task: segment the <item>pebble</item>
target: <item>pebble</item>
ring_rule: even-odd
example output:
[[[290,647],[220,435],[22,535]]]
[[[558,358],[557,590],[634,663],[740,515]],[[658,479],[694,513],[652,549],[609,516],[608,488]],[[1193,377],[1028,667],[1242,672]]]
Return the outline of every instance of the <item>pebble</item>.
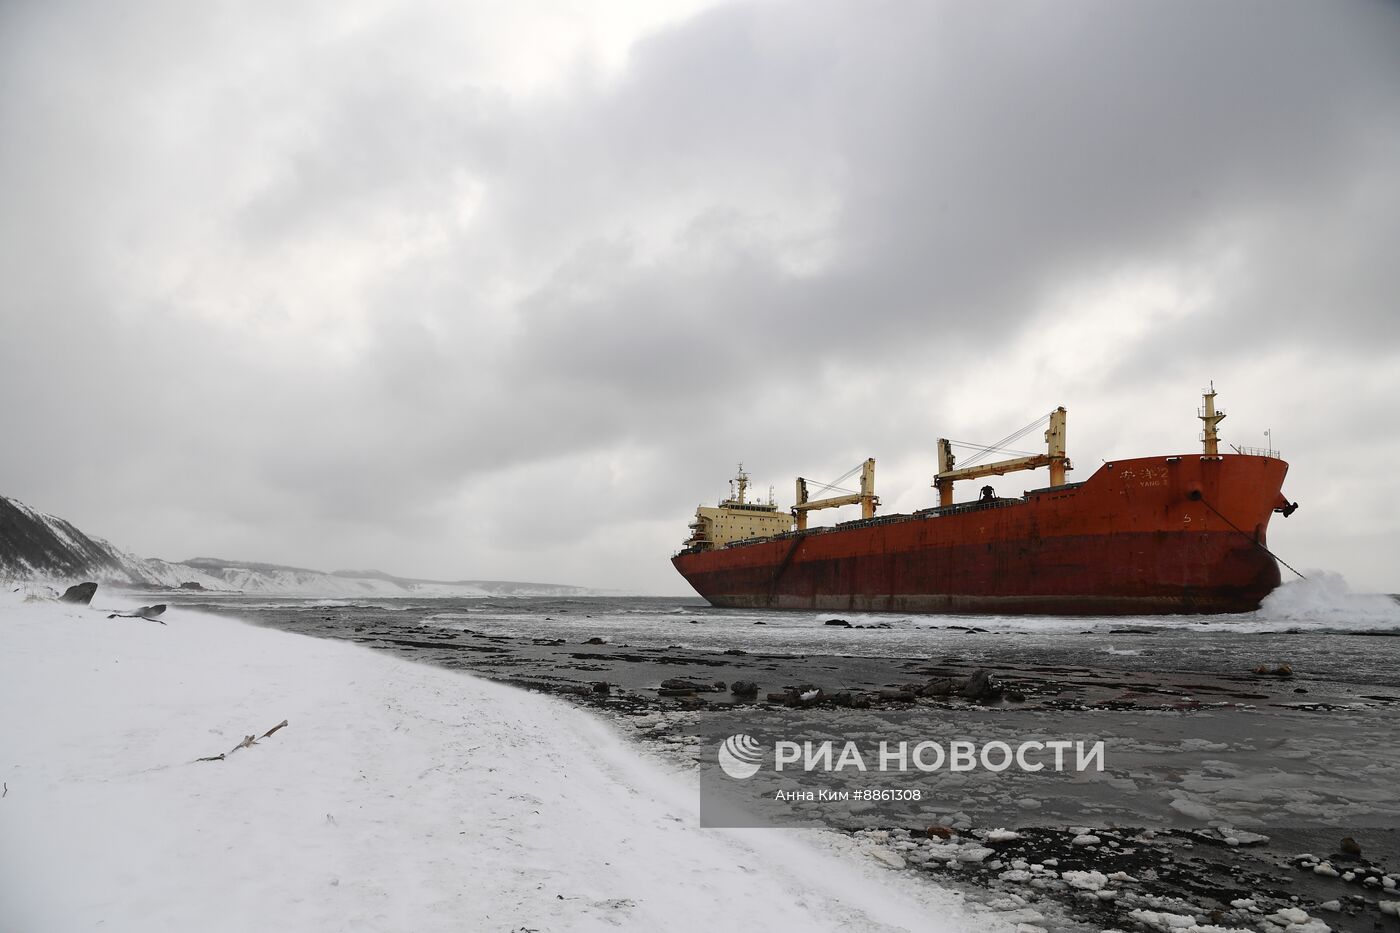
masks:
[[[1074,837],[1071,841],[1071,845],[1075,846],[1094,845],[1100,843],[1100,836],[1089,834],[1082,834]]]

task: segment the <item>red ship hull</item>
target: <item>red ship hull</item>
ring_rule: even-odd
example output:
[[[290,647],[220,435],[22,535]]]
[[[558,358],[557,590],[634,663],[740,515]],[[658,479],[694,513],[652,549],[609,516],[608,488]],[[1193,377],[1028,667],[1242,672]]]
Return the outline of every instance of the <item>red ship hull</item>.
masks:
[[[1288,464],[1272,457],[1237,455],[1208,458],[1198,454],[1128,460],[1104,465],[1084,483],[1034,491],[1022,497],[853,522],[708,550],[683,551],[672,559],[677,569],[708,602],[723,607],[861,611],[1101,615],[1250,612],[1281,582],[1277,562],[1266,549],[1266,527],[1275,508],[1286,503],[1280,492]]]

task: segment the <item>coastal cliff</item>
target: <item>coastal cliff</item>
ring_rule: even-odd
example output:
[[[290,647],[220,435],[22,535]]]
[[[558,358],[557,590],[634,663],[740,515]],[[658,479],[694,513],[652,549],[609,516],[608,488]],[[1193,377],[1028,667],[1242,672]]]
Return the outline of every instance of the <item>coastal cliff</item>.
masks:
[[[179,561],[139,557],[85,532],[67,520],[37,510],[17,500],[0,495],[0,580],[44,583],[57,587],[84,580],[143,589],[183,589],[230,593],[347,598],[365,597],[540,596],[596,596],[596,590],[559,584],[485,580],[439,581],[398,577],[375,570],[329,572],[275,564],[200,557]]]

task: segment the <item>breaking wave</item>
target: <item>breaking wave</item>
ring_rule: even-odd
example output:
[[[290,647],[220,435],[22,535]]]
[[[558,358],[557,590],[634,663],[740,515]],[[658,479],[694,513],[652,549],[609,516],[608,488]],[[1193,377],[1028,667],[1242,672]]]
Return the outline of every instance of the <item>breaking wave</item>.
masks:
[[[1299,629],[1349,632],[1400,632],[1400,601],[1389,595],[1353,592],[1342,574],[1314,570],[1309,577],[1282,585],[1265,599],[1256,616],[1261,621],[1286,624]]]

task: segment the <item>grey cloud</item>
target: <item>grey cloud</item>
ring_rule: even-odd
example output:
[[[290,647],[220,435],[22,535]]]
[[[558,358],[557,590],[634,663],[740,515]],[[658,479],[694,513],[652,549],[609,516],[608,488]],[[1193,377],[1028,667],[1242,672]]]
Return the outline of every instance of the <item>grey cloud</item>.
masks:
[[[640,38],[617,75],[580,68],[572,84],[526,95],[476,80],[470,66],[492,36],[426,8],[404,7],[357,19],[315,4],[254,13],[245,8],[12,6],[0,15],[0,170],[12,208],[0,221],[5,340],[0,359],[10,442],[0,453],[6,492],[61,513],[71,501],[96,532],[162,555],[237,547],[232,556],[323,566],[387,564],[401,573],[530,577],[526,553],[664,517],[682,534],[687,510],[719,493],[734,460],[746,459],[785,496],[791,476],[878,454],[886,463],[928,454],[933,426],[983,421],[941,391],[904,398],[903,384],[977,385],[1039,326],[1064,288],[1138,268],[1178,270],[1211,286],[1194,314],[1163,317],[1118,344],[1104,371],[1079,376],[1082,386],[1144,394],[1300,346],[1326,348],[1319,360],[1395,358],[1397,269],[1388,254],[1400,234],[1400,9],[1393,4],[826,4],[728,4]],[[598,566],[599,584],[675,588],[654,541],[638,539],[631,569]],[[597,472],[567,466],[611,457],[634,463],[625,499],[597,498]],[[497,503],[470,490],[513,474],[559,485]],[[479,568],[457,564],[463,523],[485,535],[470,552],[501,563]],[[1367,395],[1357,405],[1382,417],[1389,402]],[[1059,399],[1023,399],[1028,418]],[[84,419],[83,439],[54,428]]]

